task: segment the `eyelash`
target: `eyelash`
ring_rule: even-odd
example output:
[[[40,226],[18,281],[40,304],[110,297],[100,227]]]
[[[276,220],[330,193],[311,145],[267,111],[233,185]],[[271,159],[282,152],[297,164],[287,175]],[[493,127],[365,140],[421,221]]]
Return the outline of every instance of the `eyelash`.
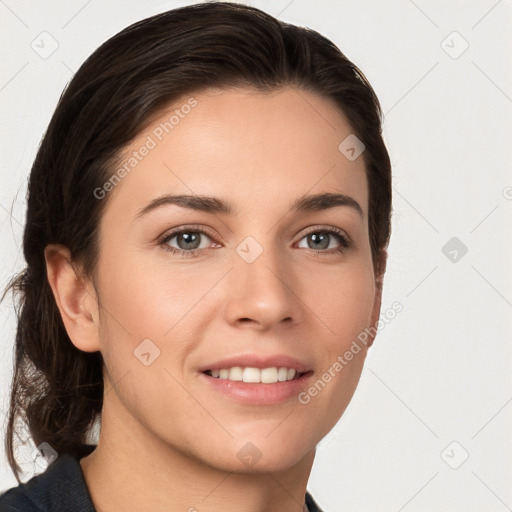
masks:
[[[205,230],[198,226],[192,226],[179,229],[166,233],[159,239],[158,243],[164,250],[185,258],[190,258],[200,256],[205,249],[193,249],[188,251],[174,248],[168,245],[169,241],[178,235],[184,233],[198,233],[203,234],[210,238],[214,238]],[[322,250],[308,249],[317,255],[333,255],[337,253],[343,253],[343,251],[352,247],[352,242],[346,234],[340,229],[331,227],[327,228],[320,228],[314,227],[307,231],[299,241],[313,233],[322,233],[332,235],[338,238],[341,247],[328,250]]]

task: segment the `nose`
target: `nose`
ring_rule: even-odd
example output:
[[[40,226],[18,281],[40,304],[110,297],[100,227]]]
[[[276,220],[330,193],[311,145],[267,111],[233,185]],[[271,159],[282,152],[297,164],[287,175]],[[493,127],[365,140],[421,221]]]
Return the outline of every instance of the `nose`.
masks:
[[[228,323],[232,325],[245,326],[262,330],[267,330],[279,324],[293,325],[300,320],[301,304],[297,287],[298,280],[294,279],[293,270],[283,257],[273,250],[265,250],[253,261],[244,259],[242,252],[234,254],[234,268],[229,274],[229,281],[226,288],[227,302],[225,311]]]

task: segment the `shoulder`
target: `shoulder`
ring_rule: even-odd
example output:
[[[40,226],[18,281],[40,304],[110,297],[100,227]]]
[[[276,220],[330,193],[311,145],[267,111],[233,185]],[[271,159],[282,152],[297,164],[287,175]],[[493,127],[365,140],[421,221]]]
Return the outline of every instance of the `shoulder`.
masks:
[[[22,491],[17,488],[14,488],[0,493],[0,512],[38,512],[42,510],[26,496]]]
[[[93,504],[84,479],[78,459],[69,454],[63,454],[47,467],[44,472],[23,483],[0,494],[0,512],[49,512],[71,510],[78,512],[95,512]]]

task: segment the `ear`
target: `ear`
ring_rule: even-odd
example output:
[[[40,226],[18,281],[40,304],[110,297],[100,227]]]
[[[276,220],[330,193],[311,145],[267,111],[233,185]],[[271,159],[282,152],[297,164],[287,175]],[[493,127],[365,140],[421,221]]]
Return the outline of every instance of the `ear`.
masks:
[[[45,256],[48,280],[52,290],[66,330],[73,344],[79,349],[86,352],[100,351],[99,336],[99,326],[98,303],[95,289],[90,281],[86,281],[77,274],[71,262],[71,255],[69,249],[61,245],[52,244],[45,247]]]
[[[377,326],[379,320],[381,307],[382,297],[383,281],[386,268],[387,258],[387,251],[382,248],[379,252],[378,260],[375,265],[375,294],[371,320],[372,333],[367,343],[367,347],[370,347],[373,343],[375,339]]]

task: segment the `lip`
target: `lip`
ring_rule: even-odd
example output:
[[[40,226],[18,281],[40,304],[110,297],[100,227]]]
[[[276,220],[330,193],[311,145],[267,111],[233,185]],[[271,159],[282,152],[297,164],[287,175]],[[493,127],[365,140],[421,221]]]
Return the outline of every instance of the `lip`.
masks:
[[[237,402],[250,405],[270,405],[282,403],[296,398],[303,389],[307,387],[312,376],[313,372],[310,366],[291,356],[283,355],[270,355],[242,354],[213,362],[198,368],[200,381],[217,393]],[[205,373],[209,370],[217,370],[235,367],[235,366],[259,368],[280,367],[293,368],[302,375],[292,380],[273,383],[248,383],[241,381],[234,381],[227,379],[215,378]]]
[[[240,354],[242,355],[233,356],[207,364],[199,368],[198,371],[203,372],[210,370],[217,370],[235,367],[251,367],[261,369],[272,367],[280,367],[293,368],[299,373],[305,373],[311,371],[311,367],[292,356],[284,355],[269,355],[247,354]]]
[[[212,377],[205,373],[200,373],[199,377],[201,381],[215,391],[220,393],[229,399],[245,404],[252,405],[272,405],[282,403],[295,398],[307,387],[313,373],[308,371],[298,378],[293,380],[269,384],[261,383],[246,383],[242,381],[232,381],[228,379],[221,379]]]

